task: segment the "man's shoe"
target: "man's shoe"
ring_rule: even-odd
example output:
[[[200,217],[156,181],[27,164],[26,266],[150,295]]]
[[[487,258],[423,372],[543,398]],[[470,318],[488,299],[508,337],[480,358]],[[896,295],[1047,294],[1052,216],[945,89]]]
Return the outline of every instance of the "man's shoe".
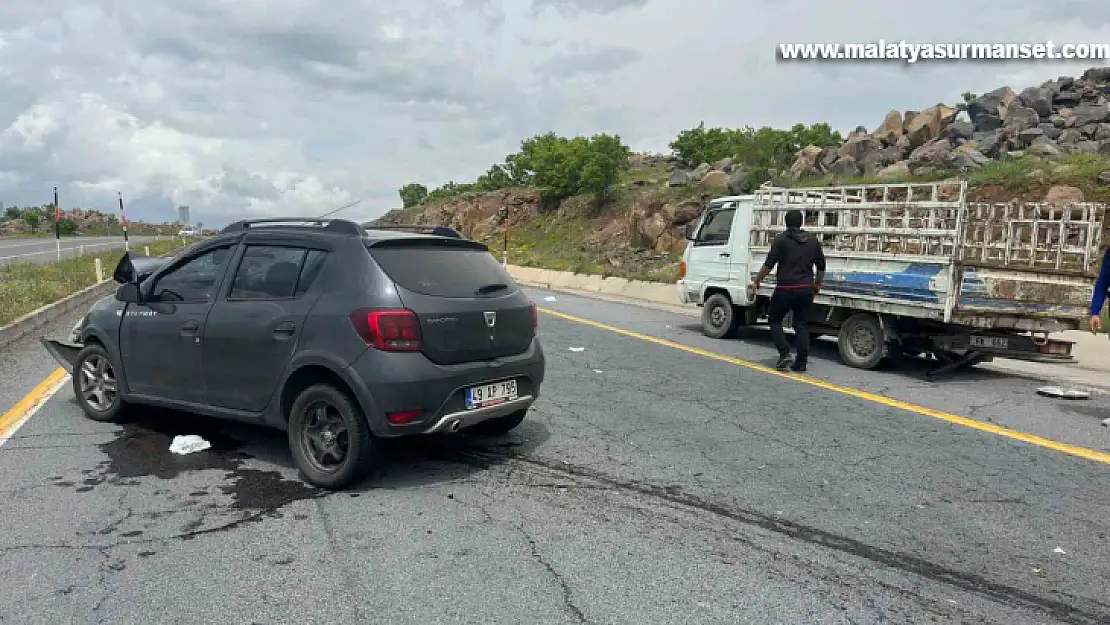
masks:
[[[792,363],[792,359],[790,355],[781,355],[776,365],[776,370],[784,371],[788,369]]]
[[[803,373],[807,371],[807,367],[806,363],[802,362],[798,362],[791,368],[793,372]]]

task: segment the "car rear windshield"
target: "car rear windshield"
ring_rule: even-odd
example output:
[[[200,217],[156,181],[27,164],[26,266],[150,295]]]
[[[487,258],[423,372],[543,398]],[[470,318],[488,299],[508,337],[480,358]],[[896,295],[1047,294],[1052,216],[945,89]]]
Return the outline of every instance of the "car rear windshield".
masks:
[[[504,295],[514,290],[511,279],[494,257],[488,251],[471,248],[434,245],[408,245],[401,247],[371,247],[371,255],[388,276],[402,288],[426,295],[455,298],[463,298]]]

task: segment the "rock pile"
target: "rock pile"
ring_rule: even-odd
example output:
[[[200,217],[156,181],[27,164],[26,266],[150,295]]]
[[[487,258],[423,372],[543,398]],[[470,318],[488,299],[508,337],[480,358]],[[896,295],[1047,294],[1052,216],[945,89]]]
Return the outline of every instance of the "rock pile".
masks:
[[[863,175],[893,178],[936,172],[962,172],[980,168],[996,159],[1014,158],[1024,154],[1051,156],[1072,153],[1110,155],[1110,67],[1088,69],[1080,78],[1061,77],[1016,93],[1008,87],[1002,87],[953,107],[939,104],[921,111],[891,111],[873,133],[859,126],[842,145],[835,147],[808,146],[800,150],[789,173],[794,180],[827,175],[846,177]]]

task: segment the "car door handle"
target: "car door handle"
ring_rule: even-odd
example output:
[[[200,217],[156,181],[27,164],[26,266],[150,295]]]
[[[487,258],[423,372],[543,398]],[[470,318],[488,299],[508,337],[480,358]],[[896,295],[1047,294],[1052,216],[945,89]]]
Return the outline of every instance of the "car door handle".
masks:
[[[720,253],[719,256],[722,257],[730,257],[730,253],[726,253],[728,252],[724,253]]]
[[[284,322],[275,327],[273,331],[274,338],[288,338],[294,334],[296,327],[292,322]]]
[[[184,324],[181,328],[181,334],[187,336],[195,335],[199,329],[199,323],[194,320],[190,320]]]

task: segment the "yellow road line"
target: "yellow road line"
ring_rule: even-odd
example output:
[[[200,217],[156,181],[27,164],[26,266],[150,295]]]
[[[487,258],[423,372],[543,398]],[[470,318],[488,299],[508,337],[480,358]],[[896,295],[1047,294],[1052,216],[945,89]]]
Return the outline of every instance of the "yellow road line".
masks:
[[[781,372],[771,367],[734,357],[633,331],[545,308],[539,308],[540,311],[556,317],[690,353],[788,379],[816,387],[910,412],[943,420],[951,423],[1021,441],[1098,462],[1110,464],[1110,453],[1070,444],[931,408],[849,387],[843,386],[801,374]]]
[[[68,374],[64,368],[58,367],[46,378],[40,382],[11,408],[0,417],[0,441],[5,440],[23,421],[25,417],[39,407],[43,401],[49,398]]]

